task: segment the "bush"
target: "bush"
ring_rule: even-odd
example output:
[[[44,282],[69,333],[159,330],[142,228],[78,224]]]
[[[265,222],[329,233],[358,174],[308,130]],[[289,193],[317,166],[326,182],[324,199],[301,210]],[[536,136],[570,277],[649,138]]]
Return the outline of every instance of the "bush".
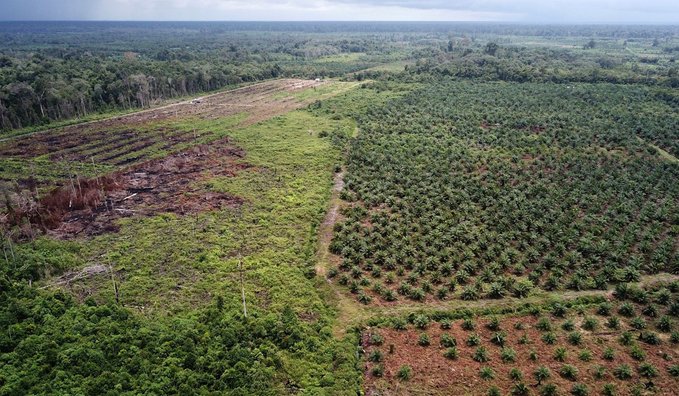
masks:
[[[580,350],[579,356],[578,356],[581,361],[588,362],[592,360],[592,352],[586,349],[581,351]]]
[[[482,367],[479,372],[480,379],[481,378],[485,380],[491,380],[495,378],[495,373],[493,369],[489,367]]]
[[[625,364],[620,364],[622,365],[617,366],[613,371],[614,376],[620,380],[627,380],[632,378],[632,371],[631,367]]]
[[[491,337],[491,342],[496,345],[502,347],[505,345],[507,334],[504,332],[495,332]]]
[[[541,317],[537,322],[536,324],[536,328],[541,331],[545,332],[552,331],[552,327],[551,322],[548,318],[544,317]]]
[[[658,371],[656,367],[651,364],[647,363],[642,363],[638,368],[637,370],[640,376],[641,376],[648,379],[657,377],[658,375]]]
[[[511,394],[513,396],[524,396],[529,395],[530,392],[528,387],[523,383],[517,383],[512,387]]]
[[[521,371],[520,370],[516,368],[512,368],[509,373],[509,377],[514,381],[520,381],[523,379],[523,375]]]
[[[559,347],[555,349],[554,356],[553,355],[554,360],[561,362],[564,362],[567,356],[567,353],[566,349],[562,347]]]
[[[615,354],[613,349],[609,347],[607,347],[604,351],[602,356],[603,358],[604,359],[610,361],[614,360]]]
[[[605,383],[602,389],[602,395],[605,396],[615,396],[616,394],[616,389],[614,384],[608,383],[606,385]]]
[[[418,345],[423,346],[425,347],[430,345],[430,339],[427,333],[421,333],[418,339]]]
[[[618,310],[618,313],[623,316],[628,317],[632,317],[634,314],[634,306],[630,303],[622,303]]]
[[[474,330],[475,328],[474,321],[473,323],[472,319],[465,319],[462,323],[461,327],[462,327],[463,330],[470,331]]]
[[[486,362],[489,360],[487,350],[482,346],[478,346],[480,347],[477,347],[472,357],[475,361],[482,363]]]
[[[444,353],[444,356],[448,359],[452,360],[456,360],[458,357],[459,356],[458,351],[456,347],[448,347]]]
[[[466,341],[466,345],[471,347],[472,346],[477,346],[479,345],[481,341],[479,336],[476,334],[474,333],[470,335]]]
[[[516,358],[516,352],[511,348],[503,348],[501,352],[501,358],[504,363],[511,363],[515,362]]]
[[[496,331],[500,329],[500,322],[498,318],[496,317],[491,317],[489,321],[486,326],[489,329],[493,331]]]
[[[376,332],[370,335],[369,342],[370,345],[374,345],[378,346],[383,344],[385,338],[378,333]]]
[[[457,346],[457,342],[455,338],[447,334],[442,334],[441,337],[441,345],[444,347],[455,347]]]
[[[402,365],[397,372],[397,378],[403,381],[409,381],[412,377],[412,368],[408,365]]]
[[[491,386],[488,391],[487,394],[487,396],[500,396],[501,394],[500,389],[495,386]]]
[[[371,371],[372,375],[376,377],[382,377],[384,373],[384,369],[383,365],[379,364],[374,366],[373,367]]]
[[[555,384],[547,384],[542,387],[542,388],[541,387],[539,392],[540,396],[555,396],[558,394],[558,390]]]
[[[418,315],[413,319],[413,324],[419,329],[426,329],[430,323],[430,320],[428,316],[424,315]]]
[[[538,385],[539,385],[545,380],[551,377],[551,373],[549,369],[548,368],[544,366],[540,366],[533,373]]]
[[[583,322],[583,326],[582,324],[583,329],[584,329],[588,331],[595,331],[598,326],[598,321],[594,318],[590,317],[586,317]]]
[[[550,332],[549,333],[545,333],[541,338],[544,343],[550,345],[552,345],[556,343],[557,339],[556,335],[554,333]]]
[[[369,360],[372,362],[378,363],[382,361],[383,356],[380,350],[375,350],[371,352],[369,356]]]
[[[610,317],[607,321],[606,325],[608,328],[615,329],[619,329],[620,327],[620,320],[616,317]]]
[[[561,328],[565,331],[572,331],[575,329],[575,325],[573,321],[571,320],[567,320],[562,324]]]
[[[587,386],[585,384],[577,383],[579,384],[574,384],[571,390],[571,394],[575,396],[587,396],[589,393]]]
[[[572,381],[576,380],[578,375],[578,369],[574,366],[567,364],[563,366],[562,366],[560,370],[559,371],[560,375],[565,378]]]
[[[582,336],[580,333],[576,332],[571,332],[568,336],[568,340],[570,344],[576,346],[581,344],[582,340]]]
[[[645,358],[645,353],[641,348],[636,345],[633,345],[630,349],[630,356],[634,359],[639,361],[643,361]]]

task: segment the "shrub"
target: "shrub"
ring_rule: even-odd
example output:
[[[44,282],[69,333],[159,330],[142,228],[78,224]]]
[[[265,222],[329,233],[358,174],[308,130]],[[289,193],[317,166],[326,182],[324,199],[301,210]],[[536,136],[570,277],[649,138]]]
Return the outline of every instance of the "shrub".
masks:
[[[604,302],[599,305],[597,309],[597,314],[598,314],[602,316],[609,316],[612,310],[612,306],[609,302]]]
[[[575,325],[573,321],[571,320],[567,320],[562,324],[561,328],[565,331],[572,331],[575,329]]]
[[[657,328],[661,331],[666,333],[671,331],[672,329],[672,322],[669,316],[663,315],[659,320],[657,324]]]
[[[594,377],[598,380],[600,380],[604,378],[606,374],[606,368],[600,365],[596,365],[595,368]]]
[[[622,380],[627,380],[631,378],[632,378],[632,372],[631,367],[625,364],[620,364],[622,365],[617,366],[613,371],[614,376],[619,379]]]
[[[489,321],[486,326],[489,329],[493,331],[496,331],[500,329],[500,322],[498,318],[496,317],[491,317]]]
[[[523,376],[522,372],[518,369],[516,368],[512,368],[509,373],[509,377],[514,381],[521,381],[523,377]]]
[[[423,346],[425,347],[430,345],[430,338],[427,333],[421,333],[418,339],[418,345]]]
[[[516,358],[516,352],[511,348],[503,348],[501,352],[501,358],[504,363],[511,363],[515,362]]]
[[[632,317],[634,314],[634,307],[631,303],[625,302],[619,307],[618,312],[621,315],[627,317]]]
[[[598,321],[594,318],[590,317],[586,317],[583,322],[583,326],[582,324],[583,329],[584,329],[588,331],[595,331],[598,326]]]
[[[626,346],[630,346],[633,342],[633,336],[631,332],[625,331],[620,335],[619,340],[620,344]]]
[[[607,321],[606,325],[608,328],[615,329],[619,329],[620,327],[620,320],[616,317],[610,317]]]
[[[470,331],[474,330],[475,328],[474,321],[473,323],[472,319],[465,319],[462,323],[461,327],[462,327],[463,330]]]
[[[487,395],[490,396],[500,396],[501,394],[500,389],[495,386],[491,386],[488,390]]]
[[[482,367],[479,372],[480,377],[485,380],[491,380],[495,378],[495,373],[493,369],[489,367]]]
[[[608,347],[604,350],[602,357],[606,360],[611,361],[614,359],[615,355],[614,351],[612,348]]]
[[[657,317],[658,315],[658,310],[656,306],[654,305],[648,305],[642,309],[642,314],[649,317]]]
[[[544,343],[550,345],[552,345],[556,343],[557,339],[556,335],[554,333],[550,332],[549,333],[545,333],[541,338]]]
[[[382,345],[384,341],[384,337],[382,336],[378,333],[372,333],[370,336],[369,341],[370,345],[378,345],[376,346]]]
[[[544,317],[541,317],[537,322],[536,324],[536,328],[541,331],[545,332],[552,331],[552,327],[551,322],[548,318]]]
[[[630,349],[630,356],[634,359],[638,361],[643,361],[645,358],[645,353],[641,348],[636,345],[633,345]]]
[[[480,346],[478,347],[477,347],[472,357],[475,361],[482,363],[486,362],[489,360],[487,351],[484,346]]]
[[[614,384],[608,383],[606,384],[604,384],[602,388],[602,395],[605,396],[615,396],[616,394],[616,389]]]
[[[579,384],[574,384],[571,390],[571,394],[575,396],[587,396],[589,393],[587,386],[585,384],[577,383]]]
[[[675,377],[679,377],[679,365],[671,365],[673,366],[668,367],[668,372],[671,376]]]
[[[648,379],[657,377],[658,375],[658,371],[656,367],[651,364],[647,363],[642,363],[638,368],[637,370],[640,376],[641,376]]]
[[[402,365],[397,372],[397,378],[403,381],[407,381],[411,379],[412,377],[412,370],[410,366],[408,365]]]
[[[558,390],[555,384],[546,384],[541,388],[539,392],[540,396],[555,396],[558,394]]]
[[[565,316],[567,312],[567,308],[563,305],[559,303],[555,303],[552,307],[552,315],[556,316],[557,317],[563,317]]]
[[[477,334],[473,333],[468,337],[466,341],[466,345],[471,347],[472,346],[477,346],[479,345],[481,341],[479,336]]]
[[[512,387],[511,394],[513,396],[524,396],[529,395],[530,392],[528,387],[523,383],[517,383]]]
[[[640,317],[637,316],[630,321],[630,326],[635,329],[638,330],[642,330],[646,328],[646,323],[644,319]]]
[[[592,352],[586,349],[581,351],[580,350],[579,356],[578,356],[581,361],[588,362],[592,360]]]
[[[457,342],[455,338],[447,334],[443,334],[441,337],[441,345],[444,347],[455,347],[457,346]]]
[[[492,335],[491,337],[491,341],[492,343],[501,347],[505,345],[507,335],[506,333],[501,331],[502,332],[497,332]]]
[[[560,370],[559,371],[560,375],[565,378],[573,381],[577,379],[578,373],[578,369],[574,366],[567,364],[563,366],[562,366]]]
[[[540,366],[533,373],[538,385],[539,385],[545,380],[551,377],[551,373],[549,369],[548,368],[544,366]]]
[[[456,360],[458,357],[459,356],[458,351],[456,347],[448,347],[444,353],[444,355],[445,357],[452,360]]]
[[[578,332],[570,332],[568,336],[568,340],[570,344],[576,346],[581,344],[582,340],[582,335]]]
[[[429,317],[425,315],[418,315],[414,318],[413,323],[417,328],[421,329],[425,329],[429,326],[430,321]]]
[[[382,377],[384,373],[384,369],[383,365],[379,364],[374,366],[373,367],[371,371],[372,375],[376,377]]]
[[[474,286],[466,286],[463,290],[461,294],[461,299],[467,301],[471,301],[478,300],[479,298],[479,293],[476,287]]]
[[[441,329],[447,330],[452,328],[452,323],[450,319],[445,318],[440,321],[440,325]]]
[[[652,332],[644,332],[639,335],[639,340],[646,343],[650,345],[656,345],[660,344],[660,339],[656,333]]]
[[[561,347],[559,347],[555,349],[554,356],[554,360],[561,362],[564,362],[567,356],[567,352],[565,348]]]
[[[373,362],[377,363],[382,361],[383,356],[380,350],[375,350],[370,353],[369,358],[370,361]]]

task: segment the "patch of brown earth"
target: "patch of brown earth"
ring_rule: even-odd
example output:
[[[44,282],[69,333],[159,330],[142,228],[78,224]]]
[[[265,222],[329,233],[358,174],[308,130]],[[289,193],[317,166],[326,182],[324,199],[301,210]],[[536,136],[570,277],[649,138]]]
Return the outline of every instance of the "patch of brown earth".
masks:
[[[503,395],[509,394],[516,383],[522,382],[530,389],[529,394],[537,395],[540,389],[533,374],[538,367],[546,366],[552,375],[541,384],[552,383],[558,387],[558,395],[569,394],[574,384],[583,383],[588,387],[590,394],[601,394],[604,384],[613,383],[619,395],[629,395],[635,385],[644,385],[649,381],[639,375],[638,368],[642,362],[634,360],[629,354],[629,347],[622,346],[618,341],[621,330],[608,330],[601,323],[598,331],[590,332],[578,329],[582,334],[582,343],[576,347],[567,341],[568,332],[559,328],[565,320],[550,318],[558,341],[553,345],[547,345],[540,339],[544,333],[536,329],[537,319],[531,316],[505,318],[501,323],[501,328],[507,335],[505,346],[514,350],[516,354],[515,362],[502,362],[501,348],[490,341],[494,332],[486,327],[487,319],[475,320],[476,329],[472,331],[463,330],[460,320],[453,322],[452,329],[444,330],[436,323],[432,323],[425,331],[411,327],[401,331],[390,328],[369,328],[362,334],[362,344],[367,357],[372,352],[378,350],[382,353],[384,372],[382,377],[377,377],[370,372],[377,363],[368,362],[364,365],[366,395],[486,395],[491,386],[497,386]],[[668,369],[679,357],[679,348],[666,340],[659,345],[649,345],[637,340],[637,345],[646,353],[645,361],[658,369],[658,377],[652,379],[654,386],[653,395],[674,395],[679,381],[668,374]],[[487,350],[489,361],[481,364],[471,358],[478,346],[468,346],[465,342],[472,333],[476,333],[481,339],[480,345]],[[443,333],[457,340],[458,359],[449,359],[444,356],[446,349],[440,344]],[[628,365],[632,371],[631,379],[621,380],[614,376],[614,369],[623,364]],[[578,368],[577,378],[571,381],[558,373],[566,363]],[[400,381],[396,375],[403,364],[412,368],[412,378],[408,381]],[[490,367],[494,373],[494,379],[485,380],[480,377],[481,367]],[[370,345],[370,335],[376,332],[385,338],[382,345]],[[560,362],[554,359],[555,350],[560,347],[567,349],[565,361]],[[422,346],[417,343],[421,333],[427,333],[432,343],[428,346]],[[514,368],[521,370],[523,381],[515,381],[510,378],[510,371]],[[613,360],[603,360],[603,351],[609,347],[615,352]],[[578,357],[582,350],[589,350],[593,358],[589,361],[583,361]],[[597,366],[603,367],[606,371],[600,379],[595,375]],[[531,350],[537,354],[537,361],[530,358]],[[525,329],[518,330],[514,327],[521,322]],[[519,340],[525,336],[527,343],[523,344]],[[598,317],[600,324],[605,318]]]
[[[55,189],[41,199],[31,202],[29,198],[15,199],[16,204],[4,222],[13,225],[23,225],[23,229],[31,226],[25,221],[58,238],[71,238],[79,236],[88,236],[117,231],[116,220],[124,217],[139,216],[151,216],[162,213],[190,214],[242,205],[243,200],[228,194],[206,191],[197,182],[217,176],[234,176],[237,172],[250,166],[240,160],[244,155],[242,150],[231,145],[227,138],[209,144],[199,145],[161,159],[144,162],[99,178],[87,179],[72,178],[61,187]]]

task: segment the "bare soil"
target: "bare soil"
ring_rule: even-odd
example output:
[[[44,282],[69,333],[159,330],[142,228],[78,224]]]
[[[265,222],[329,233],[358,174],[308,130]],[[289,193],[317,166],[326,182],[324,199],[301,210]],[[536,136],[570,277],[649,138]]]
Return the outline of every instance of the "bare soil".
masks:
[[[590,332],[577,328],[583,335],[582,345],[572,346],[566,339],[568,333],[559,327],[564,320],[551,319],[558,338],[556,345],[547,345],[541,339],[542,333],[536,327],[537,318],[529,316],[507,318],[501,321],[501,329],[507,333],[506,345],[516,351],[516,361],[505,363],[501,360],[501,348],[490,342],[493,332],[484,326],[489,320],[475,320],[476,330],[466,331],[461,328],[462,321],[455,321],[450,330],[442,330],[438,323],[432,323],[425,331],[410,327],[404,331],[387,328],[369,328],[362,334],[362,345],[367,355],[377,349],[383,353],[384,377],[376,377],[370,373],[375,363],[369,362],[364,366],[366,395],[485,395],[491,386],[497,386],[503,395],[508,395],[516,382],[510,379],[509,373],[512,368],[518,368],[523,374],[523,383],[528,386],[532,395],[537,395],[540,388],[532,374],[540,365],[550,369],[551,377],[542,383],[554,383],[559,389],[558,394],[569,394],[574,383],[585,383],[592,395],[601,394],[604,383],[615,383],[618,395],[629,395],[633,386],[646,384],[648,380],[640,377],[636,369],[641,364],[628,354],[629,347],[622,346],[617,340],[622,331],[606,329],[603,325],[604,318],[598,317],[601,327],[596,331]],[[655,395],[675,395],[679,380],[668,375],[667,368],[679,360],[679,349],[665,339],[660,345],[655,346],[637,342],[646,354],[645,362],[650,363],[658,369],[658,377],[653,379]],[[471,358],[477,347],[466,346],[465,340],[474,332],[479,335],[490,359],[487,363],[479,363]],[[451,360],[444,356],[445,348],[440,345],[441,336],[445,333],[457,339],[458,360]],[[620,380],[613,376],[613,369],[622,364],[630,365],[633,373],[630,380]],[[572,381],[561,376],[559,371],[566,363],[578,368],[579,372],[576,380]],[[413,375],[409,381],[399,381],[397,373],[402,364],[411,366]],[[478,371],[483,367],[491,367],[496,374],[493,380],[483,380]],[[369,340],[372,332],[377,332],[385,338],[381,346],[370,345]],[[567,349],[567,356],[564,362],[554,360],[554,350],[559,347]],[[426,332],[431,340],[431,345],[426,347],[418,345],[419,334]],[[593,359],[586,363],[579,359],[579,352],[585,349],[591,350]],[[615,351],[615,357],[612,362],[602,358],[603,350],[608,347]],[[597,364],[607,369],[604,377],[598,380],[594,375]],[[535,362],[529,358],[530,350],[537,352],[538,358]],[[524,323],[525,330],[515,330],[514,325],[518,322]],[[524,334],[529,339],[529,344],[520,344],[519,340]]]
[[[180,121],[188,118],[209,119],[217,119],[247,113],[246,117],[239,126],[248,126],[304,106],[308,103],[285,94],[319,86],[326,83],[311,80],[281,79],[256,84],[233,90],[205,96],[197,100],[187,101],[118,117],[92,122],[84,123],[15,138],[0,143],[0,158],[31,158],[48,154],[51,160],[84,161],[103,153],[117,153],[108,157],[98,158],[101,162],[114,165],[122,165],[116,159],[132,152],[159,142],[167,143],[165,148],[194,139],[195,135],[181,131],[174,131],[164,126],[154,126],[160,121]],[[126,150],[115,151],[121,148]]]
[[[21,206],[5,220],[14,224],[24,224],[26,219],[57,238],[68,238],[97,235],[102,233],[117,231],[116,219],[134,216],[150,216],[162,213],[190,214],[242,205],[243,200],[228,194],[206,191],[198,182],[217,176],[234,176],[238,171],[251,167],[243,161],[244,152],[231,144],[227,138],[209,144],[199,145],[161,159],[151,160],[102,177],[90,179],[72,179],[63,186],[55,189],[32,204]]]

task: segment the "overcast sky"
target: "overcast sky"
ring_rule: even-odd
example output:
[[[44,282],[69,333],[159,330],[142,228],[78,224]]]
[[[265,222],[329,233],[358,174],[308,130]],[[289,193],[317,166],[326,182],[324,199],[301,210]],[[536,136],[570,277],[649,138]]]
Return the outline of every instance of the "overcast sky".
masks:
[[[0,20],[239,20],[374,20],[485,21],[607,23],[662,23],[679,24],[679,0],[447,0],[235,0],[0,0]]]

